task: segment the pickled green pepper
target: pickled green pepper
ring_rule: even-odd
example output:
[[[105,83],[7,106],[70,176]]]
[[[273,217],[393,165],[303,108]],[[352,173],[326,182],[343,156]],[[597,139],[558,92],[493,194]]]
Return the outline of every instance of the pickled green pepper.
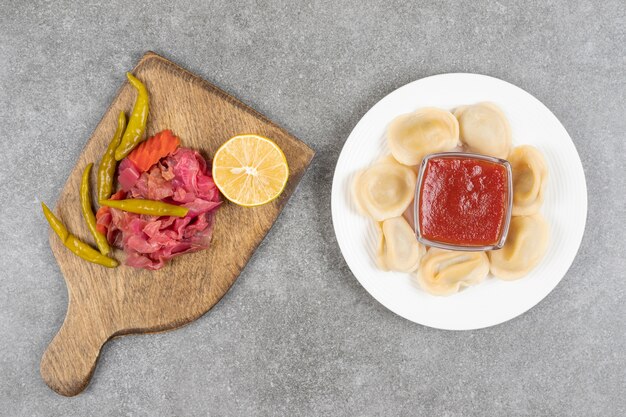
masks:
[[[121,141],[115,152],[115,159],[119,161],[128,155],[134,148],[138,144],[142,141],[144,136],[149,109],[149,98],[147,90],[142,82],[130,73],[126,73],[127,77],[130,83],[137,91],[137,96],[128,124]]]
[[[115,150],[119,146],[126,124],[126,117],[123,111],[121,111],[118,117],[118,122],[116,131],[101,160],[98,167],[97,180],[97,190],[98,200],[105,200],[109,198],[111,194],[116,167]]]
[[[87,224],[89,230],[94,238],[97,246],[102,255],[109,255],[110,249],[107,239],[104,235],[97,231],[96,226],[96,219],[91,206],[91,201],[89,185],[89,177],[93,163],[89,163],[83,172],[80,191],[81,209],[84,218]]]
[[[64,245],[75,254],[83,259],[96,264],[111,268],[118,266],[118,262],[116,260],[103,255],[85,243],[81,241],[71,234],[69,232],[65,226],[49,209],[43,202],[42,207],[44,214],[52,229],[59,237]]]
[[[154,216],[166,216],[185,217],[190,209],[184,207],[170,204],[159,201],[140,199],[127,199],[125,200],[105,200],[98,202],[102,205],[118,209],[129,212]]]

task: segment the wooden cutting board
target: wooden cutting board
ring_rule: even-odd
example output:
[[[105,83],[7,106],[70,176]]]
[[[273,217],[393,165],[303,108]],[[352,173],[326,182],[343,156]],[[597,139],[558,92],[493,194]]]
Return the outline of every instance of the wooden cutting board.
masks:
[[[167,128],[180,137],[183,146],[199,150],[206,157],[211,157],[222,143],[237,134],[256,133],[273,139],[284,151],[290,168],[290,175],[287,187],[278,199],[266,205],[254,208],[242,208],[226,201],[217,212],[212,243],[208,250],[184,255],[174,259],[160,271],[147,271],[124,266],[112,270],[83,261],[65,248],[55,234],[51,232],[49,241],[67,285],[69,296],[68,310],[63,324],[43,355],[40,371],[45,382],[57,393],[68,396],[76,395],[86,387],[94,370],[102,346],[112,337],[128,334],[164,331],[189,323],[204,314],[223,297],[243,269],[254,251],[270,229],[310,163],[314,152],[302,142],[260,114],[216,87],[155,53],[147,52],[132,72],[148,87],[151,105],[147,131],[148,136]],[[93,242],[80,212],[79,189],[83,169],[89,162],[99,162],[115,130],[118,113],[122,110],[130,114],[136,95],[133,87],[125,82],[84,148],[61,193],[54,211],[73,233],[83,241]],[[114,256],[123,260],[122,252],[116,249]],[[92,189],[95,189],[95,180],[92,174]]]

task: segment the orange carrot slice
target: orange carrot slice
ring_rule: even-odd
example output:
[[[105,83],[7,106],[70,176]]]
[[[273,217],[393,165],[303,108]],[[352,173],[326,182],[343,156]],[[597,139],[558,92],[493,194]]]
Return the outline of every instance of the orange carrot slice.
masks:
[[[173,152],[180,144],[180,139],[173,134],[171,130],[165,130],[156,134],[152,137],[142,142],[128,155],[128,159],[135,165],[140,172],[145,172],[162,158]]]

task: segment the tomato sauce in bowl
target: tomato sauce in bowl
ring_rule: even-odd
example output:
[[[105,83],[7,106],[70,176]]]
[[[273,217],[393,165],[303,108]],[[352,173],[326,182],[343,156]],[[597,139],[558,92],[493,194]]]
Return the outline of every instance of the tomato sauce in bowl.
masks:
[[[427,155],[422,162],[418,180],[415,204],[416,234],[421,243],[446,249],[459,250],[488,250],[499,249],[504,245],[511,216],[512,198],[512,182],[511,167],[507,161],[483,155],[453,152]]]

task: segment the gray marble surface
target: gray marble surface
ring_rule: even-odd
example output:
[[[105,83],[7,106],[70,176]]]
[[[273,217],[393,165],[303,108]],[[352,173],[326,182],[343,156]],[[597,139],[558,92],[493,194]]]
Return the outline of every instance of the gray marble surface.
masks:
[[[154,2],[64,2],[0,0],[0,136],[4,155],[0,170],[0,416],[409,415],[440,416],[626,416],[626,272],[624,234],[626,215],[626,31],[624,1],[541,1],[517,2],[399,1],[223,2],[158,0]],[[41,354],[63,321],[67,300],[66,287],[47,243],[47,226],[39,210],[40,199],[53,204],[79,153],[129,70],[146,50],[154,50],[211,81],[278,122],[317,150],[317,157],[277,223],[229,293],[210,313],[184,328],[162,334],[123,337],[106,344],[90,387],[74,399],[58,396],[41,381],[38,369]],[[502,325],[478,331],[454,332],[429,329],[402,319],[378,304],[355,280],[341,256],[331,225],[330,194],[333,170],[344,141],[361,116],[383,96],[406,83],[430,75],[448,72],[475,72],[495,76],[518,85],[544,102],[559,118],[574,140],[585,169],[589,194],[587,229],[578,255],[564,279],[549,296],[529,312]]]

